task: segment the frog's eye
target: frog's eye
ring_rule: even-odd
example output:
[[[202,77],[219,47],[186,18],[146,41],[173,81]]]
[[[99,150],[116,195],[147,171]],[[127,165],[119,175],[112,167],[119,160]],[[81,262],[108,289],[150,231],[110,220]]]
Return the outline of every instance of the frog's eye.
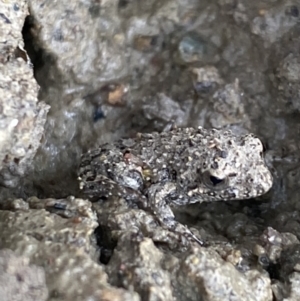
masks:
[[[224,178],[220,178],[211,174],[210,171],[205,171],[202,176],[203,182],[208,188],[218,190],[224,189],[228,184],[228,178],[226,177]]]

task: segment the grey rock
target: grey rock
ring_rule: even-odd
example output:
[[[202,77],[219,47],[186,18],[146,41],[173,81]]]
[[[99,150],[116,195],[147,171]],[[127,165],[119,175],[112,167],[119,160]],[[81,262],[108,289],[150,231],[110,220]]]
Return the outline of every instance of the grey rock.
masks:
[[[0,25],[0,33],[1,37],[0,46],[0,139],[0,184],[9,187],[16,187],[19,183],[19,178],[23,176],[28,171],[31,166],[32,160],[39,146],[44,130],[44,125],[49,106],[42,102],[38,101],[37,95],[39,87],[33,76],[33,70],[26,52],[23,48],[24,45],[21,33],[25,18],[28,13],[26,1],[18,1],[14,3],[1,1],[0,6],[0,10],[2,15]]]
[[[22,256],[18,256],[12,251],[8,249],[2,249],[0,252],[0,295],[2,301],[46,301],[48,298],[48,290],[46,284],[44,269],[35,265],[29,264],[29,258]]]
[[[199,300],[212,301],[233,300],[262,301],[272,301],[272,293],[270,285],[270,280],[266,274],[262,274],[255,270],[249,271],[244,275],[235,269],[232,263],[224,262],[216,252],[208,249],[193,249],[191,253],[188,253],[179,266],[176,276],[177,291],[181,293],[181,300],[197,301]]]

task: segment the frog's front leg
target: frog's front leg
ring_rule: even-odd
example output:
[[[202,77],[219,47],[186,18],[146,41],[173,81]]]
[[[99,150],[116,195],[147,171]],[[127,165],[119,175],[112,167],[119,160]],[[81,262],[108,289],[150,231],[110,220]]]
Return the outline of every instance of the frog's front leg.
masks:
[[[164,227],[180,234],[191,238],[197,242],[197,243],[201,245],[205,244],[198,238],[185,226],[176,221],[174,214],[167,201],[175,197],[176,197],[176,184],[169,182],[167,182],[163,184],[152,184],[148,189],[147,193],[149,205],[150,209],[159,221]]]

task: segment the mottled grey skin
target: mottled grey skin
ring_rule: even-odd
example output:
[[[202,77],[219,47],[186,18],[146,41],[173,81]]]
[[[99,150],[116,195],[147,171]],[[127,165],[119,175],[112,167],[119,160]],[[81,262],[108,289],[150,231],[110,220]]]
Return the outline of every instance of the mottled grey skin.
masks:
[[[135,139],[122,139],[112,144],[106,144],[83,155],[79,171],[80,188],[91,198],[108,198],[117,196],[125,198],[128,202],[132,202],[145,209],[149,208],[158,218],[165,225],[169,228],[179,227],[175,220],[169,204],[184,205],[197,202],[226,200],[237,200],[253,198],[265,193],[272,187],[272,176],[265,164],[262,155],[263,149],[261,141],[252,135],[236,136],[229,131],[223,130],[208,130],[201,128],[196,129],[192,128],[175,129],[171,131],[161,133],[139,134]]]

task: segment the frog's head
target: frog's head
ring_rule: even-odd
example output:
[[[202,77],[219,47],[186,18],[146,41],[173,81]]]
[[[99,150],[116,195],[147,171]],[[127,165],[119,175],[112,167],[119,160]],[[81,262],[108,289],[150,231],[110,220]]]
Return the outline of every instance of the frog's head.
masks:
[[[201,155],[199,165],[196,172],[198,180],[198,184],[196,188],[189,191],[188,194],[191,198],[199,196],[203,200],[215,201],[220,200],[238,200],[253,198],[264,194],[269,191],[272,186],[273,180],[271,173],[265,163],[263,156],[263,146],[260,140],[252,134],[241,136],[236,136],[227,131],[220,131],[214,130],[212,135],[207,140],[209,151]]]

